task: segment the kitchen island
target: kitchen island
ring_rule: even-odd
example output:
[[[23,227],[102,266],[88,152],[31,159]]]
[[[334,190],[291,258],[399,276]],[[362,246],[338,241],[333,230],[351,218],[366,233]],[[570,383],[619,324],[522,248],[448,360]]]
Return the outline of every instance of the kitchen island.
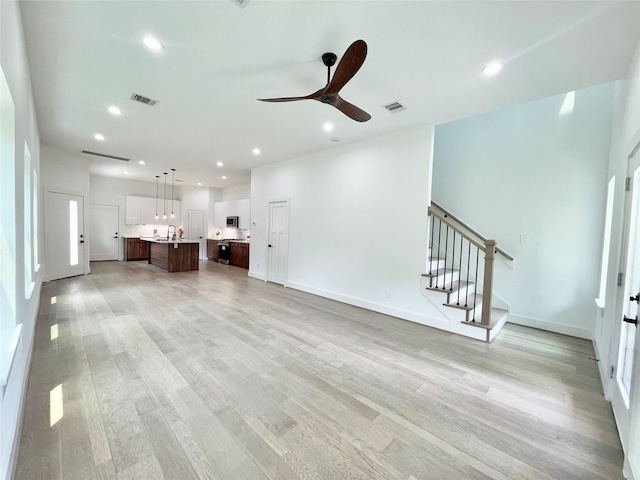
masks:
[[[174,240],[167,240],[148,238],[144,237],[140,239],[149,243],[149,256],[148,263],[163,269],[171,273],[178,272],[194,271],[199,269],[199,241],[182,239]]]

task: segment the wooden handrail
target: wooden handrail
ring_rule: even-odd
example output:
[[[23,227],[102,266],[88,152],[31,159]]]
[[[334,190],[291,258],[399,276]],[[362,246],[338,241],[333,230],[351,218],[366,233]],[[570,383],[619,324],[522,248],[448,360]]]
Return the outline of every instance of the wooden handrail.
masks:
[[[449,217],[461,226],[481,240],[483,243],[487,243],[487,239],[482,235],[445,209],[436,202],[432,201],[431,204],[444,213],[445,217]],[[495,251],[510,261],[514,261],[514,257],[499,247],[495,246]],[[454,228],[461,236],[466,234],[457,229],[448,221],[441,216],[436,213],[433,209],[429,208],[429,210],[432,214],[436,215],[439,219],[444,221],[449,224],[450,228]],[[474,242],[472,243],[479,247],[478,243]],[[482,247],[484,251],[484,244]]]
[[[484,252],[485,250],[485,245],[471,238],[467,233],[462,230],[451,224],[451,222],[446,219],[446,216],[442,216],[437,212],[431,209],[429,209],[430,214],[437,218],[442,222],[449,226],[453,230],[462,236],[479,249]]]

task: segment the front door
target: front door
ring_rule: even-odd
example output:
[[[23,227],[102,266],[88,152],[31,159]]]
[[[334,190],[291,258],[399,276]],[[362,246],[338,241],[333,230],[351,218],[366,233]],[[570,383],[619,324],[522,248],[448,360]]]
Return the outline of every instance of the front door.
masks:
[[[268,234],[267,269],[267,281],[269,281],[283,285],[285,284],[287,277],[288,237],[289,215],[289,208],[288,201],[283,201],[269,202],[269,230]]]
[[[204,212],[201,210],[188,210],[188,229],[187,238],[191,240],[195,240],[199,241],[199,259],[204,261],[204,254],[205,248],[203,235],[204,221]]]
[[[613,350],[615,379],[612,398],[613,409],[625,455],[625,469],[629,470],[635,464],[633,476],[630,471],[626,471],[628,478],[640,478],[640,456],[637,432],[640,428],[640,400],[638,396],[639,368],[636,352],[640,346],[640,337],[637,326],[638,312],[638,302],[640,302],[640,162],[639,143],[629,156],[628,176],[629,180],[629,189],[626,194],[625,215],[625,225],[621,263],[623,267],[624,279],[623,297],[619,301],[619,316]]]
[[[46,195],[44,215],[45,219],[45,234],[46,274],[47,280],[52,280],[85,274],[85,244],[83,214],[84,196],[48,191]]]
[[[94,204],[90,204],[90,261],[99,261],[118,260],[119,254],[119,209],[118,205]]]

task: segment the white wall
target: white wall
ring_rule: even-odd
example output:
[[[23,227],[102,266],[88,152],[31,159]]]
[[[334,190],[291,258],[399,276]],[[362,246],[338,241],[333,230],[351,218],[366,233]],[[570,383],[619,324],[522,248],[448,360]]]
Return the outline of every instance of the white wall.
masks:
[[[433,200],[489,238],[495,239],[500,246],[516,258],[514,269],[496,261],[495,292],[511,305],[510,321],[585,338],[592,338],[598,289],[607,182],[606,177],[614,84],[606,84],[575,92],[575,107],[571,114],[558,116],[566,96],[561,95],[438,126],[435,130],[433,174]],[[528,235],[528,244],[520,244],[521,235]]]
[[[0,60],[15,106],[15,198],[14,205],[16,222],[15,226],[16,244],[15,257],[16,307],[16,320],[22,325],[21,334],[9,373],[7,385],[0,394],[0,479],[9,479],[17,459],[22,411],[30,360],[41,289],[43,267],[32,277],[35,284],[30,299],[25,299],[24,222],[24,190],[23,186],[24,158],[24,144],[27,143],[31,156],[31,164],[41,178],[39,134],[31,87],[31,79],[25,49],[19,6],[17,1],[0,1]],[[43,255],[42,212],[42,195],[38,195],[39,200],[38,239],[40,264],[44,265]],[[3,370],[9,360],[4,351],[0,353]],[[6,315],[7,311],[0,311],[0,315]]]
[[[251,189],[251,236],[250,277],[265,279],[269,200],[287,197],[290,202],[289,244],[287,286],[429,325],[439,324],[444,319],[420,293],[420,276],[425,270],[426,250],[427,208],[430,186],[429,173],[433,127],[426,125],[355,143],[295,159],[253,169]],[[385,289],[389,289],[389,298],[385,298]]]
[[[250,198],[251,192],[251,185],[249,184],[236,186],[224,188],[222,191],[222,201],[230,201]]]

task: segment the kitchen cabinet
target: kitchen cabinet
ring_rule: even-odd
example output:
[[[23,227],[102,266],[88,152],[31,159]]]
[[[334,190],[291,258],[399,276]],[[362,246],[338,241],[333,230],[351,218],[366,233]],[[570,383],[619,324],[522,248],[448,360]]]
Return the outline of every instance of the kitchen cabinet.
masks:
[[[131,196],[127,195],[125,205],[125,224],[129,225],[132,224],[140,224],[141,212],[141,197]]]
[[[160,241],[152,239],[145,240],[150,244],[148,263],[170,272],[168,273],[193,271],[199,269],[199,242],[189,240],[167,241]]]
[[[222,228],[226,227],[226,218],[229,216],[239,216],[239,223],[238,228],[243,229],[250,229],[250,199],[242,199],[240,200],[217,202],[214,205],[214,220],[216,228]]]
[[[171,220],[170,216],[172,205],[171,199],[166,200],[166,208],[164,199],[157,199],[157,212],[156,211],[156,197],[143,197],[127,195],[125,205],[125,224],[130,225],[137,225],[141,224],[150,225],[170,225],[181,226],[181,200],[173,200],[173,211],[176,217]],[[162,217],[165,212],[168,218],[164,220]],[[159,218],[155,219],[155,213],[159,214]]]
[[[149,243],[140,239],[141,238],[125,238],[124,241],[125,244],[124,255],[126,261],[148,260],[149,256]]]
[[[218,240],[211,239],[207,239],[207,256],[209,261],[213,261],[218,262],[219,258],[218,249]]]
[[[238,267],[248,269],[249,267],[249,243],[242,242],[238,242],[230,241],[230,264]]]
[[[156,208],[156,199],[148,197],[139,197],[141,202],[140,224],[149,224],[149,225],[161,223],[161,219],[155,220]],[[162,212],[159,212],[160,216],[162,215]]]

